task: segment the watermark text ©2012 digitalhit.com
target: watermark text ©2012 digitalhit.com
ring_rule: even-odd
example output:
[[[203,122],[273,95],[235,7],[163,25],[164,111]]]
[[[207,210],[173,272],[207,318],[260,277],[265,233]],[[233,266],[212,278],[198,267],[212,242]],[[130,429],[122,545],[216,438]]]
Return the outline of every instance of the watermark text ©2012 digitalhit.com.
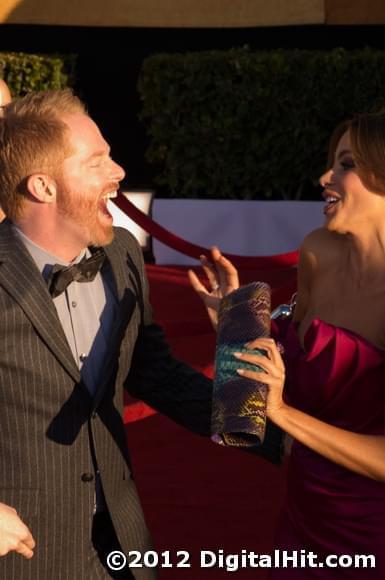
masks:
[[[376,556],[372,554],[331,554],[321,557],[314,552],[305,549],[297,550],[275,550],[270,554],[260,554],[249,550],[243,549],[237,553],[226,553],[222,548],[215,551],[202,549],[198,555],[192,555],[186,550],[166,550],[159,552],[152,550],[142,553],[138,551],[131,551],[126,554],[120,551],[110,552],[107,557],[107,566],[115,572],[127,568],[133,569],[138,568],[213,568],[217,567],[234,573],[240,569],[253,568],[376,568]]]

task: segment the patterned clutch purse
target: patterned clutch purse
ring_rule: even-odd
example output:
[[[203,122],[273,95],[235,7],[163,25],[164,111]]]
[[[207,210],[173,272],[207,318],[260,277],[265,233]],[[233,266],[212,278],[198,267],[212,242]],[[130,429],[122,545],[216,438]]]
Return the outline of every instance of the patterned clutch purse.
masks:
[[[235,358],[233,352],[246,352],[245,343],[257,338],[270,336],[271,291],[269,286],[262,282],[255,282],[234,291],[222,299],[219,310],[214,383],[212,421],[212,440],[220,444],[242,447],[257,447],[259,453],[274,462],[281,461],[282,434],[279,429],[266,420],[265,406],[266,402],[266,385],[239,375],[235,369],[245,368],[255,371],[259,368]],[[254,351],[264,355],[264,351]]]

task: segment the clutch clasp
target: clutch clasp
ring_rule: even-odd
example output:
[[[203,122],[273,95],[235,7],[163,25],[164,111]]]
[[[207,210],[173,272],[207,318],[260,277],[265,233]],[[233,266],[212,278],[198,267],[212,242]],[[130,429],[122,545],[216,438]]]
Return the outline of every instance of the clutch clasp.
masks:
[[[282,304],[276,307],[271,313],[271,319],[284,318],[291,318],[293,314],[295,306],[296,306],[296,299],[297,293],[294,293],[292,296],[289,304]]]

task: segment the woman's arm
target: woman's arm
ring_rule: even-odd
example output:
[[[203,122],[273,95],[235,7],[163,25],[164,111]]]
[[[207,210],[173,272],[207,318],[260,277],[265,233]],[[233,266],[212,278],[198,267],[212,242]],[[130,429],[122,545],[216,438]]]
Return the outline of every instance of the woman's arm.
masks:
[[[238,370],[240,375],[265,383],[268,388],[266,412],[269,419],[295,439],[326,458],[355,472],[373,479],[385,482],[385,435],[364,435],[345,430],[331,425],[286,404],[282,397],[285,378],[285,369],[283,361],[274,340],[270,339],[258,339],[247,345],[249,348],[265,350],[268,356],[237,353],[238,358],[261,367],[265,372]]]

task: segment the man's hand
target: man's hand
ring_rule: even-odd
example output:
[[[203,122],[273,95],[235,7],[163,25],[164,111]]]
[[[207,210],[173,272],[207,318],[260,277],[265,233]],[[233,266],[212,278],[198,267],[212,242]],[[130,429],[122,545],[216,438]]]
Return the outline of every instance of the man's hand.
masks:
[[[19,517],[15,509],[5,504],[0,503],[0,556],[4,556],[11,551],[15,551],[28,559],[32,558],[33,554],[33,550],[35,546],[35,542],[29,529],[22,521]]]
[[[206,287],[202,284],[196,274],[190,269],[188,273],[191,284],[206,306],[210,320],[215,330],[217,329],[219,304],[221,299],[228,294],[239,287],[239,283],[238,272],[232,263],[226,258],[221,253],[217,247],[213,247],[211,251],[211,262],[204,255],[200,256],[202,266],[212,290],[208,291]]]

